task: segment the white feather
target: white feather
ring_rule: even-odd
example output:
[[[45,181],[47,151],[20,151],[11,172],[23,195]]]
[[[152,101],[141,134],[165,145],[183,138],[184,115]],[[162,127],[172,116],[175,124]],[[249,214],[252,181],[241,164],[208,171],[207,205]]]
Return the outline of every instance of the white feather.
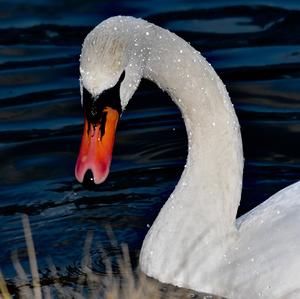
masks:
[[[129,17],[112,17],[99,25],[85,38],[81,58],[81,75],[83,85],[95,95],[115,85],[124,69],[126,74],[119,91],[123,110],[138,86],[142,77],[147,78],[157,83],[161,89],[166,90],[182,112],[187,131],[189,151],[185,169],[174,191],[160,212],[144,241],[140,256],[140,266],[145,273],[164,282],[231,298],[300,298],[300,225],[299,182],[281,191],[246,215],[236,220],[236,215],[241,195],[243,164],[243,155],[239,124],[226,89],[222,82],[208,62],[184,40],[169,31],[142,20]]]

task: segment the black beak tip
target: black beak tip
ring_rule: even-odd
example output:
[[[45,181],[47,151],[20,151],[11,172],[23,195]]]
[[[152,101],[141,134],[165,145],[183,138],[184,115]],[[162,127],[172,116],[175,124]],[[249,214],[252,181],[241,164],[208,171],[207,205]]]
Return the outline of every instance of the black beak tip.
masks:
[[[94,181],[94,179],[92,171],[89,169],[85,174],[83,181],[83,183],[82,183],[85,188],[91,190],[95,189],[96,185]]]

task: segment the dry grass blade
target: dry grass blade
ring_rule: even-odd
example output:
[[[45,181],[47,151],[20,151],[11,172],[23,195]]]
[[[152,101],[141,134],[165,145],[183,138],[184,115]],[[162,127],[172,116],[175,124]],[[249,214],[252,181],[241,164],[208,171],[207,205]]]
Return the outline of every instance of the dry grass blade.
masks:
[[[19,290],[19,296],[24,299],[26,298],[30,299],[35,297],[32,296],[34,296],[29,286],[29,282],[28,281],[27,276],[22,266],[19,261],[18,256],[16,251],[12,253],[12,259],[13,265],[16,271],[17,275],[17,286]]]
[[[6,283],[3,277],[2,272],[0,269],[0,292],[1,290],[0,298],[6,299],[10,299],[13,297],[11,297],[7,288]]]
[[[44,298],[45,299],[51,299],[51,291],[49,287],[47,286],[45,286],[41,289],[43,290]]]
[[[32,237],[29,220],[27,215],[24,214],[22,217],[22,221],[24,229],[25,237],[26,244],[29,258],[30,267],[32,275],[33,285],[34,298],[37,299],[42,299],[42,295],[40,281],[38,270],[38,267],[36,258],[36,254]]]

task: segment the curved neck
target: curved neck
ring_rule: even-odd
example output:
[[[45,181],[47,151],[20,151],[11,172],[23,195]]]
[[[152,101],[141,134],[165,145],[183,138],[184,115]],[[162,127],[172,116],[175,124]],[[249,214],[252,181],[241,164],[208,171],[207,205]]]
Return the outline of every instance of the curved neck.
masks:
[[[235,232],[235,218],[240,199],[243,167],[243,160],[242,145],[238,121],[225,87],[213,69],[205,59],[189,45],[176,35],[155,26],[156,32],[160,37],[152,49],[144,71],[144,76],[158,84],[163,90],[167,91],[181,110],[187,130],[189,148],[186,166],[176,187],[167,202],[163,207],[144,241],[140,259],[142,268],[147,274],[166,282],[170,281],[169,274],[174,276],[174,272],[187,257],[193,259],[193,252],[190,248],[196,249],[197,261],[201,260],[201,255],[208,271],[215,271],[218,266],[218,262],[225,253],[228,245],[224,240],[230,240],[227,235]],[[216,252],[213,256],[214,262],[209,261],[208,252],[215,241]],[[167,270],[165,264],[170,258],[174,267]],[[205,244],[210,244],[206,251]],[[173,277],[171,283],[177,279]],[[180,270],[178,278],[180,282]]]
[[[177,198],[181,202],[186,198],[198,202],[199,212],[210,219],[218,219],[219,226],[228,227],[234,224],[241,194],[243,163],[243,155],[239,124],[231,102],[225,87],[220,79],[208,62],[197,52],[183,40],[164,29],[164,52],[159,44],[151,49],[151,55],[144,71],[144,75],[158,84],[162,89],[167,91],[182,112],[188,136],[188,154],[186,166],[181,178],[172,195],[173,199]],[[176,43],[176,47],[172,47],[172,42]]]

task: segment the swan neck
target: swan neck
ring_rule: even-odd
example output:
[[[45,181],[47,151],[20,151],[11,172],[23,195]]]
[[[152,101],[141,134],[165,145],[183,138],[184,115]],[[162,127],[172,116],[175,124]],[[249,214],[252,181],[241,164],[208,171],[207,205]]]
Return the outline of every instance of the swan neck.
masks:
[[[181,111],[187,131],[188,141],[188,155],[186,165],[180,180],[170,198],[173,206],[185,206],[185,200],[192,201],[194,206],[204,218],[203,228],[207,224],[206,217],[212,220],[218,218],[219,228],[225,229],[231,229],[234,225],[241,194],[243,163],[243,154],[239,123],[232,104],[224,85],[212,67],[202,56],[183,40],[167,31],[172,41],[176,40],[176,49],[169,43],[170,51],[161,52],[161,47],[151,48],[152,57],[150,56],[144,72],[146,77],[157,83],[160,87],[168,92]]]
[[[141,266],[144,272],[164,282],[171,282],[183,287],[188,279],[182,275],[194,277],[196,272],[202,277],[196,276],[208,292],[213,287],[217,287],[219,282],[206,281],[208,276],[217,274],[220,269],[224,264],[224,256],[236,237],[235,220],[238,206],[240,201],[243,169],[243,155],[239,124],[233,107],[224,85],[209,63],[196,51],[179,37],[165,30],[160,30],[159,34],[165,41],[151,48],[151,54],[144,71],[144,76],[158,84],[163,90],[167,91],[181,111],[187,131],[188,141],[188,155],[184,170],[178,183],[170,197],[163,207],[148,233],[144,241],[140,257]],[[200,267],[206,270],[199,274]]]

